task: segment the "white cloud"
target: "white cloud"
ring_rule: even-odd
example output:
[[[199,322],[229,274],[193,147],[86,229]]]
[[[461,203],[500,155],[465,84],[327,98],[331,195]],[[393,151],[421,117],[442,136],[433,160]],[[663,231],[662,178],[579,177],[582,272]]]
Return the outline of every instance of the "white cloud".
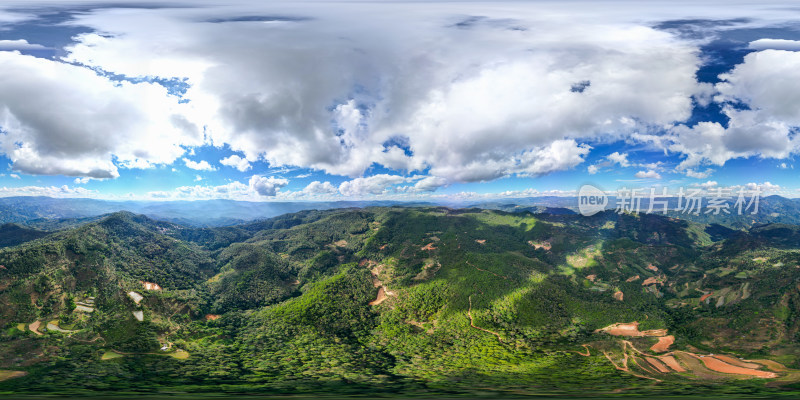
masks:
[[[81,178],[80,177],[74,179],[74,184],[85,184],[89,182],[92,178],[88,177],[85,177]]]
[[[326,6],[298,3],[287,5],[261,5],[161,10],[98,10],[77,16],[79,23],[104,33],[78,35],[76,44],[68,48],[68,60],[127,75],[187,78],[188,120],[202,127],[214,145],[228,144],[248,160],[264,159],[272,166],[291,165],[356,177],[375,163],[399,171],[425,170],[450,182],[487,180],[511,174],[538,175],[571,168],[581,162],[589,147],[579,144],[597,137],[621,137],[640,128],[663,125],[689,118],[693,96],[703,91],[694,76],[700,61],[694,44],[678,40],[671,34],[607,13],[602,16],[570,12],[566,24],[563,4],[543,3],[534,14],[524,4],[501,9],[478,4],[433,7],[404,3]],[[256,14],[262,9],[310,18],[302,21],[278,24],[200,23],[196,21],[234,12]],[[460,29],[447,20],[471,12],[497,22]],[[570,91],[576,82],[590,82],[581,93]],[[398,136],[405,146],[383,145]],[[565,152],[550,157],[542,151],[554,148]],[[505,29],[502,25],[525,26],[524,30]]]
[[[792,127],[800,126],[800,75],[800,52],[777,50],[766,50],[747,54],[743,63],[736,66],[731,72],[720,75],[722,81],[715,86],[719,93],[714,100],[723,104],[723,112],[729,119],[727,128],[716,122],[702,122],[691,128],[682,125],[674,128],[670,134],[653,141],[659,146],[684,155],[685,159],[678,165],[678,170],[689,169],[708,164],[723,166],[729,159],[754,157],[784,159],[797,152],[800,147],[800,143],[792,132]],[[737,103],[745,103],[749,109],[733,106]]]
[[[777,50],[800,51],[800,41],[795,40],[775,39],[759,39],[749,43],[748,48],[755,50]]]
[[[203,179],[203,177],[199,175],[195,175],[195,177],[194,181],[202,181]]]
[[[199,185],[178,187],[171,191],[155,191],[147,193],[147,197],[151,199],[172,200],[190,200],[213,199],[252,200],[259,200],[261,199],[250,186],[240,182],[236,181],[224,185],[214,186],[203,186]]]
[[[113,178],[119,175],[118,168],[139,168],[171,163],[184,152],[181,144],[202,144],[203,136],[180,112],[186,106],[168,95],[165,87],[152,83],[115,83],[89,69],[54,61],[23,55],[17,52],[0,52],[0,123],[5,134],[0,136],[0,149],[11,161],[14,170],[31,174],[60,175],[100,178]]]
[[[745,185],[745,189],[752,191],[759,189],[763,192],[776,192],[782,190],[781,186],[776,184],[772,184],[772,183],[768,181],[761,183],[754,183],[752,182]]]
[[[197,162],[190,160],[186,158],[183,158],[184,164],[185,162],[186,167],[195,170],[208,171],[212,171],[216,170],[216,168],[204,160]]]
[[[14,179],[21,179],[21,177],[17,174],[12,174],[14,173],[10,174],[9,173],[9,177],[13,178]]]
[[[436,190],[441,187],[446,186],[448,183],[447,179],[435,176],[428,176],[417,181],[415,185],[412,187],[414,192],[432,192]]]
[[[731,72],[721,75],[723,82],[717,84],[717,90],[721,93],[716,97],[716,101],[742,101],[749,105],[751,109],[758,110],[764,120],[776,119],[792,125],[800,125],[800,113],[798,109],[800,102],[800,52],[776,50],[765,50],[748,54],[745,58],[743,63],[736,66]]]
[[[66,185],[60,187],[52,186],[46,187],[36,186],[14,187],[4,187],[0,188],[0,197],[23,196],[36,196],[59,197],[93,197],[98,192],[79,187],[71,188]]]
[[[778,168],[783,169],[788,169],[788,167],[787,163],[783,162],[785,163],[780,163],[778,166]]]
[[[587,169],[587,171],[588,173],[593,175],[597,173],[599,171],[599,167],[595,165],[590,165]]]
[[[382,174],[378,174],[367,177],[362,177],[343,182],[339,186],[339,192],[343,195],[349,197],[362,197],[370,195],[378,195],[390,193],[389,187],[403,183],[410,182],[420,178],[416,177],[405,177],[397,175]]]
[[[646,171],[640,171],[635,174],[636,179],[637,178],[644,179],[662,179],[661,175],[657,172],[653,170],[648,170]]]
[[[304,194],[313,195],[333,195],[338,193],[338,189],[333,185],[329,182],[313,181],[304,188],[303,191]]]
[[[272,197],[276,196],[280,188],[287,186],[289,182],[288,180],[283,178],[267,177],[257,175],[253,175],[249,181],[249,187],[261,196]]]
[[[220,160],[220,164],[247,171],[255,161],[266,161],[272,167],[295,166],[358,178],[375,163],[405,174],[426,170],[442,184],[491,180],[510,175],[535,176],[577,167],[591,150],[585,143],[613,141],[668,128],[689,118],[694,102],[745,101],[753,111],[727,108],[731,127],[705,122],[690,129],[684,126],[649,138],[661,148],[686,157],[677,170],[699,170],[702,164],[722,165],[731,158],[756,156],[782,158],[798,148],[790,133],[798,121],[798,56],[787,51],[765,50],[748,55],[717,87],[695,81],[697,68],[703,61],[696,42],[653,28],[653,21],[708,16],[722,18],[739,11],[696,5],[681,7],[631,3],[622,14],[590,3],[546,2],[507,4],[502,7],[485,4],[353,3],[332,5],[307,2],[275,3],[233,2],[222,7],[194,2],[192,8],[128,9],[99,8],[76,14],[71,24],[89,27],[96,32],[78,35],[64,58],[73,65],[0,51],[0,123],[7,134],[0,137],[0,150],[12,160],[14,170],[35,174],[61,174],[81,177],[114,178],[121,168],[147,168],[181,159],[187,150],[205,144],[224,145],[241,154]],[[156,83],[113,82],[82,65],[132,77],[186,78],[185,104]],[[308,17],[278,24],[209,22],[229,16],[263,14]],[[793,45],[776,39],[762,39],[749,44],[754,50]],[[755,7],[748,13],[775,22],[783,14]],[[486,16],[466,28],[455,24],[463,16]],[[624,167],[632,166],[624,152],[610,160]],[[588,166],[588,172],[597,173],[603,165]],[[647,172],[662,169],[639,164]]]
[[[13,51],[17,50],[21,51],[32,50],[46,50],[49,48],[42,45],[29,43],[28,41],[23,39],[17,40],[0,40],[0,51]]]
[[[708,189],[713,188],[718,186],[718,182],[709,180],[703,183],[694,184],[693,186],[695,186],[700,187],[704,189]]]
[[[713,169],[708,169],[704,171],[696,171],[692,169],[687,169],[683,171],[687,177],[698,179],[703,179],[707,178],[713,173]]]
[[[629,154],[625,153],[614,152],[605,157],[610,161],[619,165],[622,167],[628,167],[630,166],[630,162],[628,160],[628,155]]]
[[[230,157],[224,158],[220,160],[220,164],[227,166],[233,167],[242,172],[246,171],[252,168],[252,167],[248,160],[237,155],[231,155]]]

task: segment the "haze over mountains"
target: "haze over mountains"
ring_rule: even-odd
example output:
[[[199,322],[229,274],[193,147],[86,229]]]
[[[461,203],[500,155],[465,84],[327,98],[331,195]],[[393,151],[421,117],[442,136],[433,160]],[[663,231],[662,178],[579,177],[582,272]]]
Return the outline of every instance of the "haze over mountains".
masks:
[[[114,212],[125,211],[146,215],[152,218],[171,221],[193,226],[225,226],[278,216],[283,214],[312,209],[321,210],[343,208],[378,206],[430,206],[439,205],[460,208],[472,207],[516,212],[529,211],[535,213],[576,213],[578,208],[578,198],[573,196],[549,196],[477,201],[473,200],[456,201],[452,200],[428,201],[391,201],[387,200],[315,202],[302,201],[292,202],[254,202],[227,200],[167,201],[115,201],[92,199],[19,196],[0,198],[0,223],[20,223],[41,228],[51,228],[59,226],[54,220],[74,219],[78,222]],[[741,215],[731,208],[729,213],[711,214],[704,210],[698,215],[676,211],[678,200],[674,197],[666,198],[671,216],[701,222],[718,223],[737,228],[745,228],[761,223],[800,223],[800,199],[791,199],[773,195],[760,198],[758,212],[751,215],[752,208]],[[607,209],[616,208],[616,198],[610,195]],[[645,198],[641,204],[642,212],[647,210],[649,200]],[[63,220],[61,225],[71,223]]]

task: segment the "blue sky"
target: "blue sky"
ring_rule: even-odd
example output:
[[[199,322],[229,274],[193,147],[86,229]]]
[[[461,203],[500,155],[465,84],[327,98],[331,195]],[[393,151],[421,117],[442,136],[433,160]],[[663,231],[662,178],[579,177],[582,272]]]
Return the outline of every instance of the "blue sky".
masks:
[[[0,196],[35,195],[121,199],[198,199],[221,198],[260,201],[355,199],[445,199],[568,195],[587,182],[611,191],[621,187],[737,186],[755,183],[784,196],[800,196],[795,163],[800,113],[800,11],[787,1],[758,4],[707,2],[677,6],[672,2],[449,2],[339,3],[223,2],[119,3],[9,1],[0,6],[0,166]]]

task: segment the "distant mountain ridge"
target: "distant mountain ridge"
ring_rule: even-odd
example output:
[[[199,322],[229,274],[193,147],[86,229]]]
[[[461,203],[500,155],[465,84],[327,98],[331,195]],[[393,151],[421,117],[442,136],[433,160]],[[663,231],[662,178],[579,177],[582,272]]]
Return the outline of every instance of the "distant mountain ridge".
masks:
[[[487,201],[403,201],[393,200],[302,202],[255,202],[228,200],[164,201],[116,201],[81,198],[60,198],[21,196],[0,198],[0,223],[17,223],[44,230],[55,230],[90,221],[104,215],[120,211],[127,211],[160,220],[196,227],[233,226],[306,210],[319,210],[393,206],[416,207],[445,206],[452,208],[472,208],[489,209],[510,212],[530,212],[536,214],[577,214],[578,197],[546,196],[504,199]],[[702,212],[698,215],[677,211],[677,197],[665,198],[669,211],[667,216],[706,224],[716,224],[739,230],[745,230],[761,224],[781,223],[788,224],[800,224],[800,199],[791,199],[773,195],[760,198],[758,214],[753,215],[748,212],[739,215],[730,201],[730,212],[718,214]],[[616,207],[616,198],[610,196],[607,209],[612,210]],[[648,199],[643,199],[640,208],[645,212],[648,207]]]
[[[358,207],[403,205],[410,206],[431,204],[418,202],[382,201],[284,202],[255,202],[228,200],[166,201],[117,201],[82,198],[57,198],[33,196],[0,197],[0,223],[22,223],[37,226],[46,225],[45,220],[84,219],[122,211],[127,211],[157,219],[169,221],[186,225],[203,227],[236,225],[252,221],[300,211],[314,209],[321,210]]]

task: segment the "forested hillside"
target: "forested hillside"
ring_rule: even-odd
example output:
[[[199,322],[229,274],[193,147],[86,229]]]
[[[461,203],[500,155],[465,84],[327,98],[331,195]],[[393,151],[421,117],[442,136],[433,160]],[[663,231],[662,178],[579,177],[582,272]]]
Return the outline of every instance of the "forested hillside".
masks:
[[[793,225],[759,225],[747,231],[652,215],[600,213],[588,218],[568,213],[538,214],[468,209],[391,207],[302,212],[225,228],[195,228],[122,212],[0,250],[0,390],[0,394],[120,392],[194,392],[446,394],[582,394],[605,395],[698,393],[709,394],[800,394],[800,258],[800,228]]]

